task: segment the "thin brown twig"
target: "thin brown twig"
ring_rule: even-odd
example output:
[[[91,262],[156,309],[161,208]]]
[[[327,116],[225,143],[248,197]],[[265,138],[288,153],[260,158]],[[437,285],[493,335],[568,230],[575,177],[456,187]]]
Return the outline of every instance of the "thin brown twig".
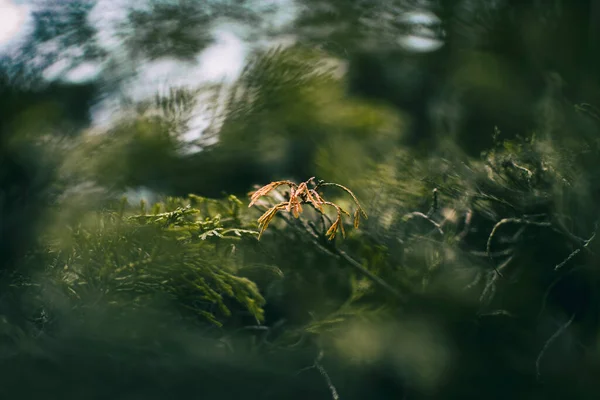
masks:
[[[554,279],[547,288],[542,299],[542,303],[537,317],[539,321],[546,308],[547,303],[551,292],[554,287],[569,275],[585,268],[585,266],[581,265],[571,269],[563,274]]]
[[[500,273],[504,269],[512,262],[514,258],[514,253],[504,261],[501,265],[496,268],[496,273],[492,276],[490,278],[487,283],[481,296],[480,297],[480,302],[486,300],[487,295],[487,302],[490,302],[496,289],[495,285],[498,278],[504,276]],[[491,295],[489,294],[491,291]]]
[[[418,212],[413,212],[403,215],[403,219],[408,221],[409,220],[416,217],[420,218],[426,221],[432,225],[433,225],[434,229],[434,231],[437,231],[442,237],[444,234],[444,232],[441,226],[427,215],[417,211]]]
[[[303,372],[313,369],[317,369],[317,370],[325,380],[333,400],[339,400],[340,398],[336,388],[333,383],[329,375],[321,363],[321,361],[324,355],[323,351],[320,351],[318,355],[313,364],[309,366],[302,369],[295,374],[298,375]]]
[[[326,236],[332,241],[335,237],[339,229],[345,238],[345,231],[342,219],[342,214],[352,217],[348,212],[336,204],[323,199],[317,190],[320,186],[335,186],[341,188],[351,196],[357,207],[354,213],[353,220],[354,228],[358,228],[361,214],[366,219],[367,215],[361,206],[357,198],[351,190],[342,185],[320,181],[315,185],[313,176],[306,181],[298,184],[285,180],[272,182],[258,189],[250,195],[251,199],[250,203],[248,207],[255,205],[260,198],[269,194],[281,186],[289,186],[288,199],[279,203],[266,210],[262,216],[258,219],[259,225],[259,240],[270,222],[278,212],[284,210],[292,213],[295,218],[299,218],[300,213],[303,211],[302,204],[309,204],[316,210],[323,215],[324,213],[323,206],[326,205],[335,208],[338,216],[327,231]],[[309,184],[313,184],[314,188],[309,188]]]
[[[540,367],[542,359],[551,344],[567,330],[574,320],[576,314],[573,314],[568,321],[559,327],[559,328],[545,343],[536,360],[535,369],[536,367],[536,375],[539,381],[541,377]]]
[[[586,246],[586,240],[579,238],[569,231],[564,224],[561,218],[557,215],[553,215],[552,219],[555,226],[554,230],[563,235],[572,242],[571,243],[580,248],[588,254],[591,255],[595,255],[591,249]],[[592,241],[594,236],[588,240]]]
[[[550,227],[553,225],[549,222],[543,222],[531,221],[526,219],[518,218],[504,218],[495,224],[488,238],[486,246],[486,252],[491,262],[495,272],[502,278],[502,275],[499,270],[490,254],[491,254],[491,247],[493,239],[496,233],[500,227],[506,224],[512,223],[517,224],[521,224],[525,226],[530,225],[542,227]]]
[[[583,245],[582,245],[569,254],[569,256],[560,263],[555,266],[555,271],[561,268],[565,265],[574,257],[582,251],[580,250],[587,250],[591,252],[588,247],[591,242],[595,239],[597,232],[598,227],[598,223],[597,221],[596,226],[596,227],[593,233],[589,239],[583,241]]]
[[[301,225],[311,238],[311,242],[321,251],[333,257],[341,259],[360,274],[369,279],[374,283],[395,297],[401,299],[405,298],[398,290],[370,271],[342,250],[330,245],[326,247],[323,243],[327,243],[303,221],[297,220],[295,225],[291,219],[280,213],[279,216],[288,222],[289,225],[298,230],[298,225]]]

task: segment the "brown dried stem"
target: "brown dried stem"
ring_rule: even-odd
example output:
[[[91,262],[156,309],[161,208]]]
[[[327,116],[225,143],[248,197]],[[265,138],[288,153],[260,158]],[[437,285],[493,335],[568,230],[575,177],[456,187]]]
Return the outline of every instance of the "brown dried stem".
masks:
[[[367,216],[353,192],[344,186],[340,184],[320,182],[315,185],[313,176],[306,181],[299,184],[285,180],[272,182],[260,188],[251,195],[251,199],[249,207],[255,205],[260,198],[267,195],[279,187],[284,185],[289,187],[289,199],[275,205],[270,208],[258,219],[260,232],[259,231],[259,240],[270,222],[277,213],[282,210],[292,213],[296,219],[303,212],[302,204],[311,204],[320,214],[325,215],[323,207],[325,205],[335,208],[337,213],[337,217],[330,226],[325,235],[332,241],[335,237],[338,230],[341,231],[343,237],[345,237],[345,230],[343,225],[342,214],[352,217],[349,213],[335,203],[324,200],[317,190],[320,186],[337,186],[347,192],[352,198],[357,207],[353,217],[353,226],[358,229],[359,223],[360,215],[367,219]],[[312,189],[309,185],[313,185]]]

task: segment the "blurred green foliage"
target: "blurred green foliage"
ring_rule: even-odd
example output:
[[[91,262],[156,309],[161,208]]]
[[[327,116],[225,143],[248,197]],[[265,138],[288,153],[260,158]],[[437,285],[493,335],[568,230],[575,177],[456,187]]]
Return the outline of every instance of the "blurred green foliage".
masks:
[[[53,232],[52,246],[48,250],[53,257],[48,280],[61,282],[65,292],[71,300],[86,305],[93,301],[98,307],[107,306],[122,310],[134,311],[164,297],[164,301],[172,301],[180,308],[179,312],[188,310],[194,315],[203,317],[220,326],[215,313],[226,316],[232,315],[225,298],[230,297],[244,306],[257,321],[263,321],[263,311],[261,307],[264,301],[257,288],[251,281],[236,275],[237,269],[243,267],[234,256],[235,244],[228,246],[218,242],[241,240],[244,235],[255,236],[255,231],[230,225],[238,220],[232,209],[222,210],[228,212],[222,219],[220,214],[200,216],[200,210],[181,200],[169,199],[166,204],[156,203],[148,214],[145,203],[141,202],[141,214],[127,215],[124,202],[118,212],[106,210],[98,214],[83,216],[78,226],[67,226],[68,235]],[[237,199],[232,198],[232,206],[236,206]],[[200,205],[206,200],[195,199]]]
[[[351,91],[353,57],[319,44],[318,27],[332,20],[331,37],[353,44],[377,32],[366,20],[391,13],[395,6],[366,2],[305,2],[295,29],[316,35],[293,46],[254,51],[236,82],[172,89],[151,99],[122,107],[106,129],[81,128],[86,117],[57,87],[25,91],[7,76],[3,81],[0,157],[0,368],[6,383],[0,390],[5,398],[248,398],[265,399],[520,398],[529,399],[596,398],[600,368],[600,325],[598,257],[600,123],[594,74],[585,68],[580,81],[564,56],[569,39],[554,60],[539,27],[565,24],[573,15],[538,11],[533,4],[519,8],[506,2],[496,10],[490,4],[469,15],[463,2],[447,2],[437,11],[448,25],[448,45],[433,58],[366,53],[387,72],[392,89],[406,87],[408,101],[423,88],[434,87],[422,116],[400,99]],[[350,188],[370,217],[355,230],[345,217],[347,237],[327,235],[336,211],[318,213],[307,204],[299,216],[278,212],[258,241],[260,214],[293,196],[280,186],[249,208],[249,193],[273,181],[304,182],[312,176]],[[195,32],[210,14],[197,3],[158,4],[130,14],[131,27],[142,34],[127,42],[151,59],[171,51],[187,59],[207,44]],[[534,21],[521,29],[531,31],[520,47],[504,48],[507,33],[489,27],[497,10],[499,21]],[[201,101],[207,102],[208,127],[191,142],[186,139]],[[324,185],[318,195],[353,212],[353,198]],[[430,134],[406,144],[414,118],[431,118]],[[515,55],[542,42],[523,67]],[[349,25],[359,20],[370,27],[366,31]],[[72,25],[55,23],[59,35]],[[426,82],[436,70],[443,73],[431,83]],[[239,8],[221,6],[227,16]],[[77,21],[85,9],[73,9]],[[375,79],[362,71],[364,81]]]

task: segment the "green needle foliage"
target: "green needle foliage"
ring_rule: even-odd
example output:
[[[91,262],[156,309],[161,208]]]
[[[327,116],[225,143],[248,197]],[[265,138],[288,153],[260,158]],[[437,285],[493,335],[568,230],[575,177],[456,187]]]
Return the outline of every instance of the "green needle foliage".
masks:
[[[205,214],[191,204],[203,206],[204,199],[192,196],[190,200],[170,199],[165,203],[156,203],[148,213],[142,201],[141,210],[131,209],[124,199],[119,210],[92,212],[85,216],[82,222],[68,227],[67,234],[51,242],[49,252],[56,255],[48,272],[52,280],[58,282],[74,306],[79,309],[99,304],[121,311],[147,308],[157,302],[172,305],[167,310],[175,310],[179,318],[200,318],[221,326],[221,320],[231,316],[233,307],[244,309],[259,323],[263,320],[264,299],[254,283],[238,274],[240,266],[233,250],[237,241],[255,238],[258,232],[236,225],[237,199],[232,198],[222,207],[228,214]]]
[[[53,195],[36,197],[33,176],[39,168],[21,168],[20,164],[41,162],[42,157],[2,158],[0,209],[2,213],[2,249],[11,256],[0,295],[0,355],[6,384],[18,390],[5,398],[29,398],[32,375],[49,394],[86,398],[94,391],[102,398],[188,398],[190,392],[203,398],[294,399],[480,398],[597,398],[600,347],[598,245],[600,178],[599,111],[588,103],[574,107],[561,93],[556,75],[548,74],[546,91],[534,106],[527,95],[514,106],[536,117],[537,128],[516,135],[510,129],[488,132],[488,124],[445,127],[419,151],[402,143],[406,123],[402,110],[349,95],[345,61],[305,44],[254,53],[237,82],[198,88],[176,88],[125,111],[107,132],[55,140],[49,130],[30,135],[31,125],[14,130],[20,146],[39,149],[59,165],[47,179]],[[495,115],[522,89],[492,49],[453,56],[456,72],[442,79],[452,92],[453,81],[500,96],[500,100],[482,95],[475,100]],[[184,60],[205,45],[188,35],[205,29],[193,24],[204,21],[203,7],[184,2],[154,8],[164,27],[141,27],[142,42],[166,29],[164,40],[157,44],[131,42],[145,58],[171,52]],[[330,1],[315,9],[306,1],[298,27],[335,21],[332,40],[357,44],[362,35],[349,22],[379,22],[383,5]],[[201,104],[213,118],[206,133],[195,144],[203,150],[190,155],[182,138]],[[149,188],[158,203],[117,201],[125,190]],[[132,13],[132,22],[152,22],[152,9]],[[245,193],[258,183],[248,203],[223,193]],[[486,143],[476,157],[464,140]],[[497,122],[501,128],[514,117],[510,112]],[[26,237],[17,228],[35,221]],[[32,236],[13,253],[9,245]],[[308,179],[314,175],[346,186]],[[0,153],[7,157],[17,147],[4,147]],[[475,115],[478,111],[466,102],[464,111]]]

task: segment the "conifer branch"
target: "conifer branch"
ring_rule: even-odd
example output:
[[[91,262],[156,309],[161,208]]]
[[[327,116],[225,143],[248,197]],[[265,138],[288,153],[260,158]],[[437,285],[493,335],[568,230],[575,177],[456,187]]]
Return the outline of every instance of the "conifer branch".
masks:
[[[298,225],[303,227],[302,231],[308,234],[316,248],[328,255],[340,259],[355,270],[359,274],[367,278],[386,292],[399,299],[404,299],[405,296],[398,290],[370,271],[357,261],[345,252],[337,247],[332,243],[327,241],[321,236],[305,222],[300,220],[295,224],[290,218],[283,215],[279,216],[288,222],[294,229],[299,230]]]

